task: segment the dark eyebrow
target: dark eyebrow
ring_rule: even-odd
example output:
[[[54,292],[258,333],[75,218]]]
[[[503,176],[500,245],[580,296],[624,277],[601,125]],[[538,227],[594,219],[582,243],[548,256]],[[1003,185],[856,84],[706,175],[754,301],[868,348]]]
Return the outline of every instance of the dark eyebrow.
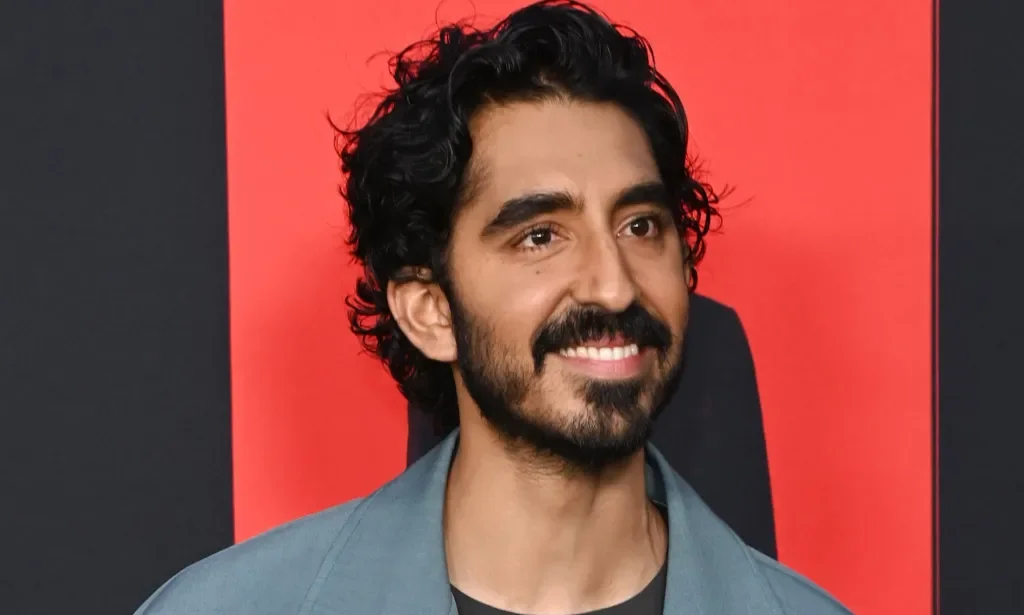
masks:
[[[482,232],[485,238],[513,228],[541,215],[567,210],[576,211],[581,210],[581,203],[570,194],[566,192],[537,192],[509,199],[502,205],[497,215],[487,223]]]
[[[482,236],[486,238],[518,226],[542,215],[562,211],[581,211],[582,203],[573,195],[563,191],[532,193],[509,199],[501,207],[498,213],[483,229]],[[613,204],[613,209],[642,204],[652,204],[668,209],[670,205],[666,188],[659,180],[636,184],[625,189],[617,196]]]
[[[634,185],[622,191],[614,203],[614,209],[619,209],[625,207],[634,205],[651,204],[667,209],[671,209],[670,201],[667,189],[661,181],[652,181],[650,182],[645,182]]]

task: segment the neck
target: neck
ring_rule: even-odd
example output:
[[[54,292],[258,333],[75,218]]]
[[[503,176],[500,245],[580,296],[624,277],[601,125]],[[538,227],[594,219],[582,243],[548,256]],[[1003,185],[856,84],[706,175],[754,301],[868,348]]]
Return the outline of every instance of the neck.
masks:
[[[487,425],[464,425],[447,486],[444,519],[446,555],[451,582],[461,591],[482,602],[504,610],[537,614],[582,612],[614,605],[636,595],[654,578],[666,558],[667,534],[663,519],[646,495],[643,450],[616,466],[594,474],[541,471],[521,455],[507,447]]]

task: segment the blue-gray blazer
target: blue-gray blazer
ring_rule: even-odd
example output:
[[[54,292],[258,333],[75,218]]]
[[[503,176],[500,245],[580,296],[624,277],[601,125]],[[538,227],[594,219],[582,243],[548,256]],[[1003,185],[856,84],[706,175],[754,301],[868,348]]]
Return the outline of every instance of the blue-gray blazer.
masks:
[[[413,466],[371,495],[292,522],[220,552],[181,571],[158,590],[137,610],[138,615],[457,615],[447,573],[442,530],[442,513],[447,478],[459,431],[455,432]],[[665,615],[830,615],[850,612],[807,579],[745,545],[709,508],[651,444],[647,446],[649,496],[668,510],[668,576],[664,611]]]

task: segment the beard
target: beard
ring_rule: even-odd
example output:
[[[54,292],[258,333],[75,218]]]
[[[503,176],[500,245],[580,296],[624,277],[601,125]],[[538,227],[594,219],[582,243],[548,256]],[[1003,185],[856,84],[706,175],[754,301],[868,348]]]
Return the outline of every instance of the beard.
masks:
[[[528,453],[534,462],[557,472],[594,474],[632,456],[644,446],[650,435],[654,419],[669,390],[675,385],[681,370],[680,344],[674,344],[669,328],[636,303],[623,312],[614,313],[591,307],[574,309],[540,329],[534,337],[532,347],[533,366],[523,359],[523,352],[499,343],[494,326],[469,313],[453,294],[448,292],[457,347],[457,364],[467,391],[477,405],[483,417],[511,450]],[[620,336],[642,347],[657,350],[658,357],[654,373],[627,380],[598,380],[579,377],[571,380],[577,398],[584,400],[586,412],[567,416],[556,406],[545,403],[541,379],[547,354],[602,336]]]

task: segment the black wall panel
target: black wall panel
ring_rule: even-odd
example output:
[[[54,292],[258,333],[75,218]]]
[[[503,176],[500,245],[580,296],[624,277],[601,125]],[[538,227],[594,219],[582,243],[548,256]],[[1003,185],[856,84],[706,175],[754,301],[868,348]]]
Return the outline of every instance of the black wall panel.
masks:
[[[191,0],[90,0],[34,0],[3,3],[0,13],[0,464],[0,612],[7,614],[129,613],[158,585],[187,563],[232,543],[222,16],[220,3]]]

